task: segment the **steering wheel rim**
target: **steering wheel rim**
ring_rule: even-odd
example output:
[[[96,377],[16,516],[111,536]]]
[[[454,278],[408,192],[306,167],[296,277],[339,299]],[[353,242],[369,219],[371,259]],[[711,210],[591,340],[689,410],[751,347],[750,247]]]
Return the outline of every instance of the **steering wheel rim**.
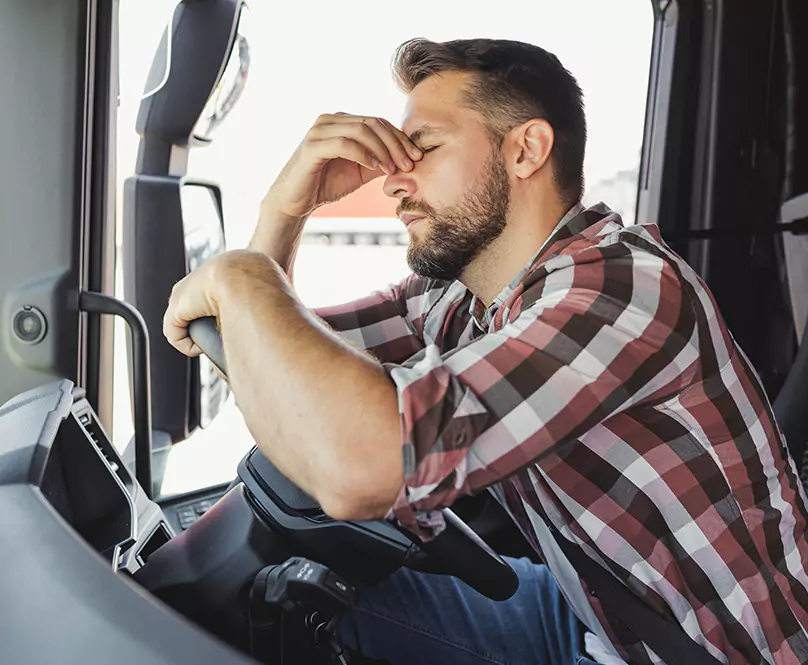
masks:
[[[518,577],[509,565],[475,532],[448,507],[441,510],[447,527],[437,537],[429,541],[423,541],[414,534],[396,524],[393,525],[411,540],[447,574],[457,577],[482,594],[494,600],[505,600],[515,593],[519,585]],[[190,322],[189,335],[194,342],[222,373],[226,375],[226,364],[222,340],[215,317],[205,317]]]

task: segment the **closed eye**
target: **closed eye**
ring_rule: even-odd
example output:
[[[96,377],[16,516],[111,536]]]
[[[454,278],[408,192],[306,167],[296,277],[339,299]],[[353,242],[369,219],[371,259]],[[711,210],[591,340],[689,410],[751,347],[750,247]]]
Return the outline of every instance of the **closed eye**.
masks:
[[[424,155],[429,153],[441,146],[438,145],[430,147],[421,149]]]

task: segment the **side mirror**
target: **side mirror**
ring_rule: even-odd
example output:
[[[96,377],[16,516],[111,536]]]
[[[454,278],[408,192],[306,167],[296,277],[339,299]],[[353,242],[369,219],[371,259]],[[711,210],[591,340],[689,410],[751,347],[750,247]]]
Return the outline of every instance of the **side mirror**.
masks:
[[[210,258],[225,250],[222,197],[219,187],[214,184],[185,178],[138,176],[126,180],[124,218],[138,221],[124,226],[124,260],[125,298],[139,309],[149,328],[151,343],[152,391],[152,419],[154,431],[165,433],[172,443],[185,439],[198,427],[205,427],[218,413],[229,393],[228,384],[217,375],[211,362],[205,357],[189,359],[171,347],[162,335],[162,321],[173,285]]]
[[[180,189],[187,267],[188,274],[212,257],[225,251],[224,225],[221,192],[217,186],[187,180]],[[214,419],[221,409],[229,394],[229,385],[216,373],[214,365],[207,356],[199,356],[192,364],[191,398],[189,413],[189,424],[205,428]],[[198,364],[198,372],[195,371],[194,364]],[[198,394],[194,391],[198,388]]]

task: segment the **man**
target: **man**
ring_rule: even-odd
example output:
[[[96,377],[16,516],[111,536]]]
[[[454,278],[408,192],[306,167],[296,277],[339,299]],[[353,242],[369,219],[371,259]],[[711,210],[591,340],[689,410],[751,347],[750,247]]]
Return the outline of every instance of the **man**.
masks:
[[[439,508],[487,487],[511,515],[547,566],[512,560],[522,586],[511,600],[495,604],[452,579],[402,571],[366,593],[342,626],[342,637],[367,655],[396,663],[653,663],[660,659],[586,587],[557,543],[572,543],[719,663],[808,663],[808,589],[805,497],[760,382],[726,329],[707,286],[663,242],[654,224],[624,228],[618,216],[601,204],[585,211],[580,203],[586,129],[580,88],[554,56],[532,45],[498,40],[467,40],[442,43],[414,40],[399,48],[394,71],[409,100],[401,131],[383,119],[341,114],[320,116],[269,191],[249,250],[229,253],[208,262],[176,287],[165,320],[165,336],[185,354],[200,353],[187,336],[187,322],[202,316],[218,316],[233,391],[257,444],[278,467],[337,519],[393,518],[428,539],[444,527]],[[291,273],[303,225],[313,210],[381,177],[411,238],[408,257],[414,275],[390,289],[348,305],[309,312],[295,296]]]

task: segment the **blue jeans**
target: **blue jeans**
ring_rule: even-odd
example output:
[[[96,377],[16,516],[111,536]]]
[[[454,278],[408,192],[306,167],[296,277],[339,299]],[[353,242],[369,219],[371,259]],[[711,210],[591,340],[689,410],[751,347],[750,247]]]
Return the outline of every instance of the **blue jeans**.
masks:
[[[377,586],[361,588],[358,605],[343,618],[339,630],[344,645],[368,658],[385,660],[394,665],[443,665],[447,664],[476,665],[487,663],[514,665],[588,665],[594,663],[583,650],[583,627],[570,609],[548,569],[525,558],[507,560],[520,579],[519,591],[505,602],[491,601],[453,577],[432,575],[402,569]]]

